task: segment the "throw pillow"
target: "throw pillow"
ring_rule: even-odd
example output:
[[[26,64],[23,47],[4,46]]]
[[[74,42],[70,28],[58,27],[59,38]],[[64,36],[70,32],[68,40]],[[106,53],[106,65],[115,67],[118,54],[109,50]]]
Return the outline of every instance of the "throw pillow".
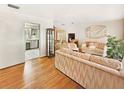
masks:
[[[95,43],[89,43],[89,48],[91,49],[95,49],[96,48]]]

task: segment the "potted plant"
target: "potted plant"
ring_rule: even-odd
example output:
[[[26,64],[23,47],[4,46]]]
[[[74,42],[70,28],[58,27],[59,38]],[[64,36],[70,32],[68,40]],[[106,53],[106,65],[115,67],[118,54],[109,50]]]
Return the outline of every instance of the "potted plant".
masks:
[[[118,40],[116,37],[108,36],[107,49],[107,57],[119,60],[121,61],[123,59],[124,53],[124,40]]]

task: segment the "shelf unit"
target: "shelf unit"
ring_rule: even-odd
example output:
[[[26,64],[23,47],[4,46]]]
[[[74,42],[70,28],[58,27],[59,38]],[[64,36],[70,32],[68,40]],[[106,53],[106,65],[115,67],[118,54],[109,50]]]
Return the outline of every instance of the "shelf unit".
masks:
[[[46,31],[46,55],[49,57],[55,56],[55,30],[52,28],[47,28]]]

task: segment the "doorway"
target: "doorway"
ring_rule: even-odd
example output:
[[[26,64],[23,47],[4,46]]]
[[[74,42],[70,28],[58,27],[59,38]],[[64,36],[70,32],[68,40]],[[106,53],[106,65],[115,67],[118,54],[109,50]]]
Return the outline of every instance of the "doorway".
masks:
[[[25,23],[25,60],[33,59],[36,58],[40,56],[40,45],[39,47],[40,43],[40,24],[34,23]]]

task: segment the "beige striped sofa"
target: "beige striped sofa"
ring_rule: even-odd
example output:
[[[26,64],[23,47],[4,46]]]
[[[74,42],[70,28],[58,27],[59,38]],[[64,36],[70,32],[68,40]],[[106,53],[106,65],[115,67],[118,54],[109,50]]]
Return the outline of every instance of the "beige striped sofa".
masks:
[[[124,72],[121,70],[122,68],[121,62],[118,61],[113,59],[105,58],[98,56],[87,54],[76,52],[69,50],[66,49],[56,50],[55,61],[55,67],[69,77],[78,83],[85,88],[103,88],[103,89],[107,88],[111,89],[116,88],[124,88]]]

